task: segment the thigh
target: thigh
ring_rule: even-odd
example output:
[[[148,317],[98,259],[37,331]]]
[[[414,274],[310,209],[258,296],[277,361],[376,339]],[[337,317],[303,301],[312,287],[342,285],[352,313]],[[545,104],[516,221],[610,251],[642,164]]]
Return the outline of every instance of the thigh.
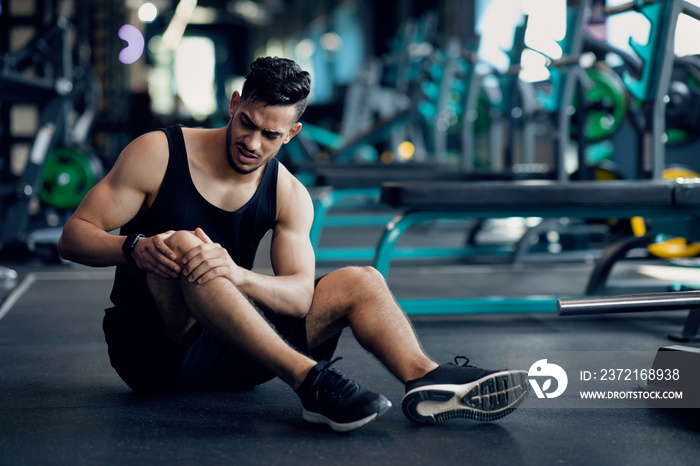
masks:
[[[127,299],[122,303],[105,311],[103,326],[111,364],[123,380],[135,391],[141,393],[160,393],[171,391],[185,348],[166,336],[159,314],[151,297],[145,286],[132,289]]]
[[[123,380],[136,392],[147,394],[160,394],[207,390],[219,390],[248,388],[270,380],[273,376],[250,358],[245,352],[225,341],[216,334],[200,327],[197,337],[191,341],[184,343],[169,336],[157,306],[145,283],[132,290],[126,302],[114,308],[107,309],[103,323],[111,364]]]
[[[177,341],[169,335],[152,295],[144,282],[133,289],[125,303],[106,311],[103,325],[111,363],[122,379],[136,392],[148,394],[157,394],[200,391],[246,389],[269,381],[275,376],[263,367],[245,351],[229,343],[207,329],[200,326],[196,338],[187,342]],[[306,319],[263,313],[272,327],[293,347],[317,360],[330,360],[335,350],[340,333],[309,349],[306,331]]]

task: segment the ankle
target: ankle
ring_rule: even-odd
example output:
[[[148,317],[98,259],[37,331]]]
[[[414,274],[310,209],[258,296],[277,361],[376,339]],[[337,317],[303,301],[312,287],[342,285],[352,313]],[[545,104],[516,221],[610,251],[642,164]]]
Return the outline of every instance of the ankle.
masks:
[[[314,360],[309,359],[306,364],[300,366],[294,369],[290,379],[287,383],[293,390],[298,391],[306,380],[309,373],[317,364]]]
[[[418,365],[412,367],[407,370],[400,378],[403,383],[418,379],[426,375],[440,366],[432,360],[428,360]]]

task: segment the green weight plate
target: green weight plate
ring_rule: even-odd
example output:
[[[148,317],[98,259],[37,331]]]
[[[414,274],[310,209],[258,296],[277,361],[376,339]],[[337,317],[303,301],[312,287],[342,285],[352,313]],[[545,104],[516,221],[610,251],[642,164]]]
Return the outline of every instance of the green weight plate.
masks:
[[[585,100],[594,106],[601,105],[605,109],[589,108],[586,112],[586,119],[584,125],[584,135],[587,142],[598,142],[609,138],[619,129],[625,118],[627,106],[627,96],[623,82],[618,75],[613,72],[597,68],[592,68],[585,71],[592,86],[586,90]],[[575,134],[575,127],[571,131]],[[579,98],[575,98],[576,103]]]
[[[87,193],[96,183],[101,175],[99,162],[95,157],[73,148],[57,148],[48,155],[43,168],[39,198],[47,205],[60,209],[69,209],[77,207]]]

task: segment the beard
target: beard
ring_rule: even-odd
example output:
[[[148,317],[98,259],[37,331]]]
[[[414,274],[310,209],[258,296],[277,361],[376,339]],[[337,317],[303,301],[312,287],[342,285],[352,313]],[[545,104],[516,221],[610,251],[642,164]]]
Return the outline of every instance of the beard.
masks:
[[[266,161],[251,168],[244,168],[238,165],[231,151],[232,132],[231,125],[230,121],[226,133],[226,146],[227,160],[231,168],[236,172],[243,175],[246,175],[254,172],[266,164]],[[260,158],[259,154],[249,151],[245,145],[241,143],[236,143],[236,146],[242,148],[247,152],[254,155],[258,159]],[[272,158],[278,153],[276,152],[273,156]]]

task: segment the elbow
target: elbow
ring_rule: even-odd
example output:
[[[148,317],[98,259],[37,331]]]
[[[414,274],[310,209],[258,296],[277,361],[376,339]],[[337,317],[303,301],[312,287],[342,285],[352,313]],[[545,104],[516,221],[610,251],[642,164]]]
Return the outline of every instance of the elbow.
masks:
[[[61,258],[66,261],[71,261],[75,262],[77,258],[76,254],[77,250],[75,246],[75,241],[71,238],[75,236],[71,232],[70,222],[65,225],[62,233],[57,242],[57,247],[58,253]]]
[[[293,314],[299,318],[305,318],[310,312],[313,301],[314,287],[309,288],[311,289],[299,294],[299,298],[295,301],[294,307]]]
[[[296,306],[295,309],[292,310],[292,314],[296,317],[302,319],[307,317],[311,309],[311,300],[309,300],[308,303],[301,303]]]
[[[62,259],[70,261],[71,257],[67,243],[69,242],[65,238],[65,233],[60,236],[57,244],[58,254]]]

